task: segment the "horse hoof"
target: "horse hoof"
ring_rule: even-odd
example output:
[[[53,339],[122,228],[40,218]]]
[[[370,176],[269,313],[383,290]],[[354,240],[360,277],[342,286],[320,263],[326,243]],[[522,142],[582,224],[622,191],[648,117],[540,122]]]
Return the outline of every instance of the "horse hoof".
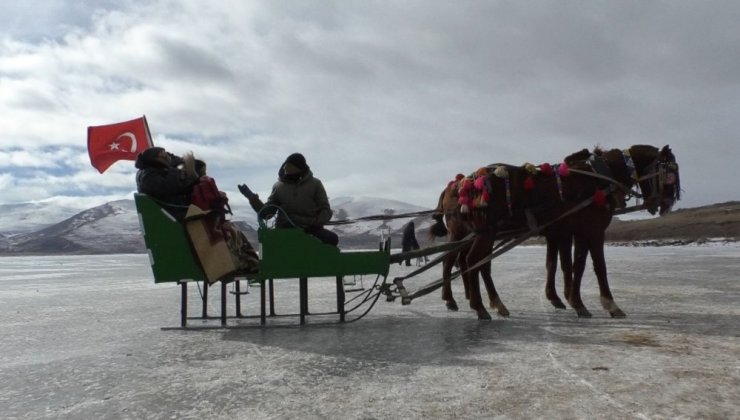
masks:
[[[483,310],[479,310],[478,309],[477,314],[479,320],[490,320],[492,319],[490,315],[487,311]]]
[[[610,316],[613,318],[625,318],[626,316],[626,314],[620,309],[616,309],[618,310],[610,311]]]
[[[508,310],[499,297],[495,297],[497,298],[491,299],[489,301],[489,307],[496,310],[498,315],[503,317],[507,317],[509,316],[509,312]]]
[[[559,299],[550,299],[550,303],[553,304],[551,305],[558,309],[567,309],[564,303]]]
[[[577,316],[580,318],[591,318],[592,316],[592,314],[584,307],[580,307],[582,308],[576,308]]]
[[[450,311],[458,311],[458,306],[455,301],[448,301],[446,304],[447,309]]]

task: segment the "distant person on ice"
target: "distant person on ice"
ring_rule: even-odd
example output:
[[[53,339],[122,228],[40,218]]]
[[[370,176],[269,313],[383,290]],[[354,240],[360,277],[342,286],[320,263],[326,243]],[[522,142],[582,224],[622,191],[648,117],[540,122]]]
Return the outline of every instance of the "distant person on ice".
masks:
[[[274,185],[271,193],[266,202],[262,202],[257,194],[251,191],[247,185],[243,184],[238,186],[239,190],[249,201],[253,209],[265,219],[272,217],[277,211],[277,218],[275,224],[276,228],[300,228],[327,244],[337,246],[339,236],[323,227],[330,220],[333,214],[322,182],[314,176],[303,155],[299,153],[293,153],[287,157],[285,161],[280,167],[278,173],[278,180]],[[265,206],[277,206],[283,209],[284,213],[273,207],[266,208],[263,212],[259,213]]]
[[[413,221],[410,221],[404,228],[402,238],[402,252],[407,252],[412,250],[416,250],[420,248],[415,235],[415,226]],[[411,266],[410,259],[405,259],[405,266]]]

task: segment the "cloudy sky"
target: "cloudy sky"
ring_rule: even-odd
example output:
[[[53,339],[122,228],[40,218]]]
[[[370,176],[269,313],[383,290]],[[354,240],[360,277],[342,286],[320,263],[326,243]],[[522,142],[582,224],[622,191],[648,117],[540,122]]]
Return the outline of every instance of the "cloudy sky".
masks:
[[[262,195],[268,194],[280,164],[291,152],[301,151],[331,197],[366,196],[396,199],[427,207],[435,206],[439,191],[458,171],[467,173],[489,163],[555,162],[583,147],[625,148],[634,144],[671,145],[680,163],[684,196],[678,208],[740,199],[737,170],[740,160],[740,1],[331,1],[31,0],[20,2],[2,1],[0,14],[0,204],[42,200],[79,203],[83,208],[130,196],[135,187],[133,162],[121,160],[102,175],[91,167],[86,148],[86,128],[146,116],[156,144],[176,153],[191,151],[206,160],[221,189],[236,197],[236,184],[245,182]]]

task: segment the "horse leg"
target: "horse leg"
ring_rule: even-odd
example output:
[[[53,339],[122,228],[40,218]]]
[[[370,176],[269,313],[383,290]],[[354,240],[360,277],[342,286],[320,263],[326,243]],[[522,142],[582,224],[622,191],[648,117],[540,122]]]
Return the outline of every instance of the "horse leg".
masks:
[[[564,285],[564,295],[566,299],[569,299],[570,294],[572,293],[573,285],[573,261],[572,257],[573,237],[570,233],[567,235],[562,237],[562,239],[559,243],[559,252]]]
[[[609,312],[611,317],[616,318],[623,318],[627,316],[615,303],[609,287],[607,276],[607,271],[603,247],[604,241],[603,233],[592,242],[590,248],[591,257],[594,271],[598,281],[600,292],[600,298],[603,308]]]
[[[491,262],[489,261],[480,268],[480,272],[489,297],[489,307],[496,310],[499,315],[507,318],[510,314],[508,310],[500,298],[496,290],[492,280],[491,269]]]
[[[588,245],[581,239],[577,237],[575,239],[575,249],[573,269],[573,282],[570,294],[567,298],[571,307],[576,310],[578,317],[590,317],[592,316],[583,303],[580,294],[580,288],[582,279],[585,269],[585,265],[588,254]]]
[[[486,310],[482,302],[480,291],[478,276],[479,268],[469,271],[466,275],[468,278],[468,285],[470,292],[470,307],[477,312],[478,319],[485,320],[490,320],[491,316]],[[469,251],[465,257],[465,270],[479,262],[485,255],[485,251],[491,249],[489,235],[479,234],[476,237]],[[461,262],[461,269],[463,269],[463,265]],[[484,254],[480,255],[482,251]]]
[[[454,311],[458,311],[458,306],[453,296],[451,288],[451,272],[457,255],[449,255],[443,260],[442,293],[442,299],[446,302],[446,306],[448,310]]]
[[[546,276],[545,293],[546,297],[555,308],[563,309],[567,308],[565,306],[557,294],[555,284],[555,279],[557,268],[557,259],[559,244],[556,237],[551,235],[546,237],[547,246],[546,259]]]
[[[461,280],[463,284],[465,298],[469,301],[470,299],[470,291],[469,276],[467,275],[468,267],[467,261],[466,257],[470,251],[471,248],[468,246],[460,251],[457,258],[457,267],[459,268],[461,275]]]

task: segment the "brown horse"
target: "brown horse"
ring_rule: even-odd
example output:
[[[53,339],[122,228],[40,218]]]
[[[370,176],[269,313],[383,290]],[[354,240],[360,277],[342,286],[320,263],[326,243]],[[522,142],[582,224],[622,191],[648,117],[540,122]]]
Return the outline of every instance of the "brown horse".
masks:
[[[489,297],[489,305],[505,317],[509,313],[497,293],[490,275],[490,261],[472,270],[468,270],[490,254],[497,233],[503,229],[527,227],[527,213],[532,213],[540,225],[551,224],[543,233],[560,249],[564,249],[566,238],[576,238],[576,277],[573,281],[566,275],[566,297],[581,317],[589,315],[580,298],[580,281],[587,252],[591,252],[602,293],[602,302],[613,316],[625,316],[613,302],[606,278],[606,267],[603,256],[603,236],[611,218],[611,211],[594,205],[578,209],[579,202],[594,196],[603,186],[600,179],[580,175],[558,176],[559,171],[538,171],[535,175],[530,168],[501,164],[487,166],[484,174],[479,168],[476,175],[451,182],[441,195],[434,217],[437,223],[432,227],[432,234],[439,237],[449,233],[450,240],[461,240],[471,232],[477,233],[471,244],[458,252],[448,254],[443,263],[443,278],[442,297],[451,311],[459,309],[451,293],[450,276],[452,268],[456,263],[462,271],[466,297],[480,319],[491,319],[482,303],[477,275],[482,275]],[[645,176],[640,184],[644,192],[650,191],[652,208],[669,209],[678,197],[678,169],[670,149],[666,146],[656,159],[650,160],[651,151],[658,151],[650,146],[635,146],[632,160],[637,173],[655,172],[656,176]],[[466,201],[460,185],[481,177],[485,175],[485,191],[490,195],[485,206],[477,207],[461,204]],[[567,158],[574,162],[583,161],[590,154],[586,149]],[[563,260],[563,270],[571,273],[570,258]],[[662,193],[658,196],[652,193],[659,184]],[[546,293],[554,289],[554,284],[546,286]],[[563,215],[573,211],[577,212],[559,220]],[[593,213],[589,213],[590,207],[597,207]],[[557,300],[551,299],[555,306]]]
[[[479,284],[479,275],[482,277],[489,297],[489,306],[501,316],[509,316],[509,312],[499,297],[491,277],[491,262],[489,261],[474,269],[470,269],[492,252],[496,234],[502,229],[515,228],[526,226],[526,221],[523,211],[519,211],[526,201],[522,184],[525,180],[525,171],[521,168],[505,164],[492,164],[467,177],[458,175],[440,195],[437,208],[433,217],[436,222],[431,229],[431,235],[438,237],[448,235],[450,241],[459,241],[465,239],[471,232],[475,234],[470,244],[455,252],[448,253],[443,260],[442,297],[449,310],[458,311],[458,306],[451,291],[451,273],[454,266],[459,265],[466,297],[469,301],[471,309],[475,310],[479,319],[491,319],[482,302]],[[473,185],[479,181],[478,196],[482,195],[483,188],[488,192],[489,199],[485,206],[462,204],[465,200],[461,198],[469,195],[461,191],[475,189],[464,187]],[[505,181],[495,174],[496,170],[501,176],[506,175]],[[481,183],[481,176],[485,181]]]
[[[589,161],[565,159],[573,167],[585,168],[585,172],[590,172],[614,180],[610,182],[584,174],[572,174],[562,181],[563,199],[573,201],[578,195],[606,187],[612,192],[605,205],[592,205],[559,222],[544,232],[547,240],[546,277],[545,295],[554,307],[566,309],[555,289],[555,274],[559,253],[564,280],[564,295],[571,307],[575,309],[579,317],[590,317],[591,313],[585,308],[580,295],[580,288],[588,254],[590,253],[594,270],[598,281],[602,306],[614,317],[626,317],[625,313],[616,305],[609,287],[604,252],[604,233],[611,221],[615,209],[623,206],[633,187],[639,185],[647,210],[652,214],[658,212],[662,215],[670,211],[676,200],[680,199],[680,183],[677,162],[669,146],[659,149],[653,146],[635,145],[624,151],[615,149],[604,152],[597,150]],[[571,261],[571,248],[575,240],[575,258]]]

